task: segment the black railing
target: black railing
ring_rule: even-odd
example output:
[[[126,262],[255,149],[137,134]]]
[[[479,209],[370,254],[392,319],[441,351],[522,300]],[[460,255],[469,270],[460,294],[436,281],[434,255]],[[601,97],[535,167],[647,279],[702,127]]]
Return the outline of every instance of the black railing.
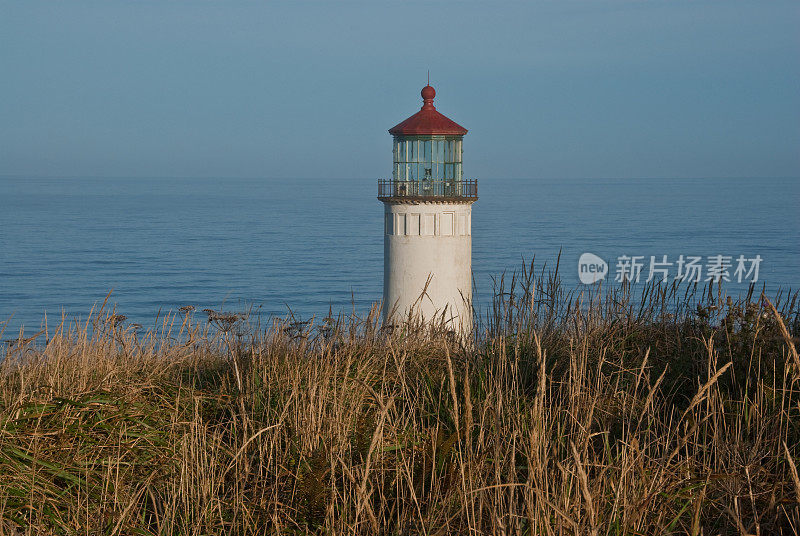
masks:
[[[477,180],[456,180],[452,179],[436,180],[410,180],[378,179],[378,198],[384,199],[393,198],[458,198],[477,199]]]

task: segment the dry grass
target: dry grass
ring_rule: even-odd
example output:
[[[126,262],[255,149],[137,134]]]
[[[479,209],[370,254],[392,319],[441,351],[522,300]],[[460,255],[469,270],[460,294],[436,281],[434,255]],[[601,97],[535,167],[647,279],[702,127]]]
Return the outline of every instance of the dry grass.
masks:
[[[698,297],[681,289],[651,287],[633,301],[629,289],[581,298],[564,292],[556,278],[537,278],[526,272],[508,285],[498,283],[496,303],[475,340],[466,345],[436,327],[381,330],[373,314],[363,320],[327,319],[320,325],[277,321],[264,329],[239,316],[208,311],[208,319],[188,309],[146,333],[101,310],[85,325],[61,326],[34,339],[7,346],[0,371],[0,532],[4,534],[543,534],[796,534],[800,525],[798,459],[800,452],[800,377],[794,344],[798,323],[796,302],[779,296],[773,309],[762,298],[728,302],[708,291]]]

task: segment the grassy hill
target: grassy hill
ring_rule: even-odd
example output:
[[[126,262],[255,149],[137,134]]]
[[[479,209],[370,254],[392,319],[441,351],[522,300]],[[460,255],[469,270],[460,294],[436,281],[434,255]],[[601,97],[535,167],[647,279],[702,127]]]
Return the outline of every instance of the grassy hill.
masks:
[[[33,339],[6,343],[0,378],[0,534],[547,534],[794,534],[800,526],[800,381],[800,361],[797,355],[798,309],[795,295],[728,300],[715,290],[648,287],[634,297],[628,288],[581,296],[564,291],[556,279],[524,276],[498,285],[493,311],[480,320],[476,336],[465,342],[437,324],[381,327],[376,310],[365,318],[338,318],[306,323],[283,319],[262,327],[241,314],[186,309],[148,331],[103,308],[82,325],[64,323]]]

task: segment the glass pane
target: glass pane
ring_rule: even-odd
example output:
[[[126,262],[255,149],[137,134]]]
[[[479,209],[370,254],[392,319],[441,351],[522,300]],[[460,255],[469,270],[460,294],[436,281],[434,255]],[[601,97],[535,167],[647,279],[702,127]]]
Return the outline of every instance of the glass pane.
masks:
[[[436,145],[436,161],[439,162],[444,162],[444,148],[446,141],[444,140],[437,140]]]
[[[455,140],[454,162],[461,162],[462,160],[462,140],[458,139],[460,140]]]
[[[425,140],[424,143],[424,162],[431,162],[431,140]]]

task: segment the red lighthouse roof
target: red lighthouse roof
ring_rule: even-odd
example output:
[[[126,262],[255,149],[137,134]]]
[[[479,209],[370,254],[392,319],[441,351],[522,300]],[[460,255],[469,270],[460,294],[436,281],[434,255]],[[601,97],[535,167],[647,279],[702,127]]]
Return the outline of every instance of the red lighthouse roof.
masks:
[[[390,134],[397,136],[432,135],[459,136],[465,135],[468,131],[464,128],[440,113],[434,108],[433,101],[436,93],[434,88],[430,85],[426,85],[421,92],[424,103],[420,111],[410,117],[389,130]]]

